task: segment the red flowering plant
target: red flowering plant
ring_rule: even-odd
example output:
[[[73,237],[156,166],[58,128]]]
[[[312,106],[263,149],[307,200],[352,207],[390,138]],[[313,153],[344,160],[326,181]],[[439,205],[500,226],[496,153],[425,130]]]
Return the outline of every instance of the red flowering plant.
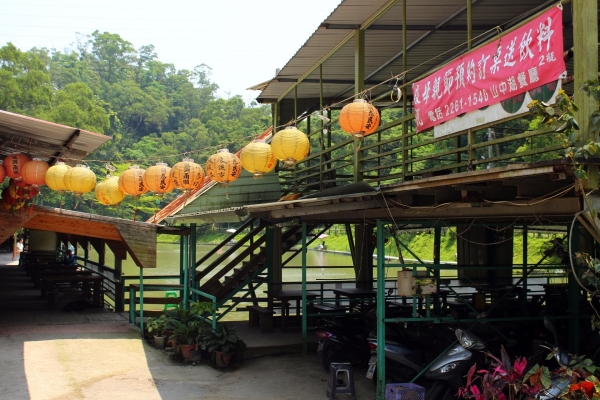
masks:
[[[461,398],[480,400],[516,400],[534,396],[550,386],[551,382],[550,373],[547,367],[536,365],[526,372],[527,361],[525,357],[517,357],[513,363],[502,345],[500,359],[489,353],[485,353],[491,361],[489,368],[476,371],[476,365],[472,366],[467,375],[467,385],[459,389],[457,396]]]
[[[460,398],[480,400],[516,400],[534,398],[549,394],[549,390],[560,381],[564,382],[563,388],[558,396],[565,399],[580,400],[587,400],[600,399],[600,383],[593,373],[597,370],[591,360],[584,357],[574,357],[568,366],[562,366],[551,373],[547,367],[536,364],[526,372],[527,360],[523,357],[518,357],[512,362],[505,349],[501,346],[501,359],[497,358],[489,353],[485,353],[491,359],[490,368],[476,371],[476,364],[467,373],[467,383],[465,387],[459,389],[457,396]],[[549,359],[556,356],[557,352],[555,347],[547,357]]]

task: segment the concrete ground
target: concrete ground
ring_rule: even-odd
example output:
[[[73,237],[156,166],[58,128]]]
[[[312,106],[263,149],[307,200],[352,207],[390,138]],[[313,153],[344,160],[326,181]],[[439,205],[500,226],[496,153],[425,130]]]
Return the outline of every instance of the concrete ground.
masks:
[[[231,369],[218,369],[206,361],[191,365],[179,361],[163,350],[158,350],[140,338],[139,330],[118,314],[95,309],[78,312],[64,312],[59,309],[49,310],[37,293],[20,274],[20,267],[10,265],[10,257],[0,253],[0,278],[0,399],[62,399],[146,399],[327,399],[327,376],[315,354],[268,356],[247,360]],[[365,378],[365,367],[354,370],[357,399],[375,399],[375,393],[371,381]],[[350,399],[349,395],[338,395],[337,399]],[[17,303],[17,293],[22,300]]]

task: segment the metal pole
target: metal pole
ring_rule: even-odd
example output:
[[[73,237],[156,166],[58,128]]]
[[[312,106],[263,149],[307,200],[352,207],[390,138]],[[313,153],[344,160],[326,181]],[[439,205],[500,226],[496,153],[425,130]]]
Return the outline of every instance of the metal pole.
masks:
[[[524,225],[522,230],[523,242],[523,251],[522,249],[523,257],[522,264],[523,284],[522,303],[523,315],[527,315],[527,287],[528,271],[529,273],[528,266],[528,229],[526,225]]]
[[[408,145],[408,139],[407,135],[408,131],[408,121],[404,120],[402,123],[402,180],[406,182],[408,171],[408,152],[406,149]],[[406,6],[407,0],[403,0],[403,9],[402,44],[402,58],[403,72],[407,70],[407,57],[406,53],[407,43],[407,25]],[[407,92],[407,87],[402,87],[402,117],[405,118],[407,114],[408,107]],[[403,83],[406,83],[407,78],[405,74]]]
[[[307,356],[308,349],[307,326],[307,304],[306,291],[307,251],[307,240],[306,236],[307,232],[306,224],[304,221],[302,224],[302,327],[303,349],[303,354]]]
[[[188,295],[189,297],[189,236],[186,234],[183,238],[184,245],[183,262],[183,266],[184,270],[183,279],[184,283],[183,288],[183,305],[182,303],[184,309],[188,309],[189,300]]]
[[[385,321],[385,279],[384,262],[385,258],[384,241],[384,230],[382,220],[377,220],[377,312],[376,316],[377,320],[377,394],[376,396],[377,400],[385,400]]]
[[[199,289],[199,285],[196,284],[195,273],[195,266],[197,261],[196,244],[197,240],[197,236],[196,223],[192,223],[190,226],[190,260],[189,264],[191,271],[191,281],[190,286]],[[199,301],[199,295],[195,292],[192,297],[194,301]]]

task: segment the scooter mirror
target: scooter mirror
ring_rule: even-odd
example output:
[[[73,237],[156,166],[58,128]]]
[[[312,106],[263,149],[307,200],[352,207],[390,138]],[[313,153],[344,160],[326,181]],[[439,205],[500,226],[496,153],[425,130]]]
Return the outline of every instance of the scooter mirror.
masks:
[[[558,335],[555,327],[548,317],[546,316],[543,317],[544,325],[553,335],[554,339],[554,344],[557,345],[558,345]]]

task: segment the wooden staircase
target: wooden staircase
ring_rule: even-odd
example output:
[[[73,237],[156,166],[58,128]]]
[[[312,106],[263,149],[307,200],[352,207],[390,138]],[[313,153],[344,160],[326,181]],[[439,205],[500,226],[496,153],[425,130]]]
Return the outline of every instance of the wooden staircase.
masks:
[[[217,258],[205,267],[198,271],[195,277],[196,281],[204,280],[200,287],[201,291],[215,296],[219,307],[229,300],[234,304],[227,308],[232,309],[240,302],[249,302],[256,298],[254,291],[256,287],[267,282],[265,271],[267,267],[266,233],[269,225],[266,221],[257,219],[248,221],[203,258],[197,262],[196,267],[200,267],[216,254],[221,253]],[[282,254],[292,252],[290,256],[283,261],[284,265],[302,250],[291,249],[302,240],[302,225],[294,225],[284,228],[281,237]],[[307,225],[307,234],[312,234],[307,240],[308,244],[312,243],[322,233],[330,227],[315,225]],[[230,246],[231,240],[249,227],[250,231],[236,243]],[[247,293],[243,296],[235,296],[242,291]]]

